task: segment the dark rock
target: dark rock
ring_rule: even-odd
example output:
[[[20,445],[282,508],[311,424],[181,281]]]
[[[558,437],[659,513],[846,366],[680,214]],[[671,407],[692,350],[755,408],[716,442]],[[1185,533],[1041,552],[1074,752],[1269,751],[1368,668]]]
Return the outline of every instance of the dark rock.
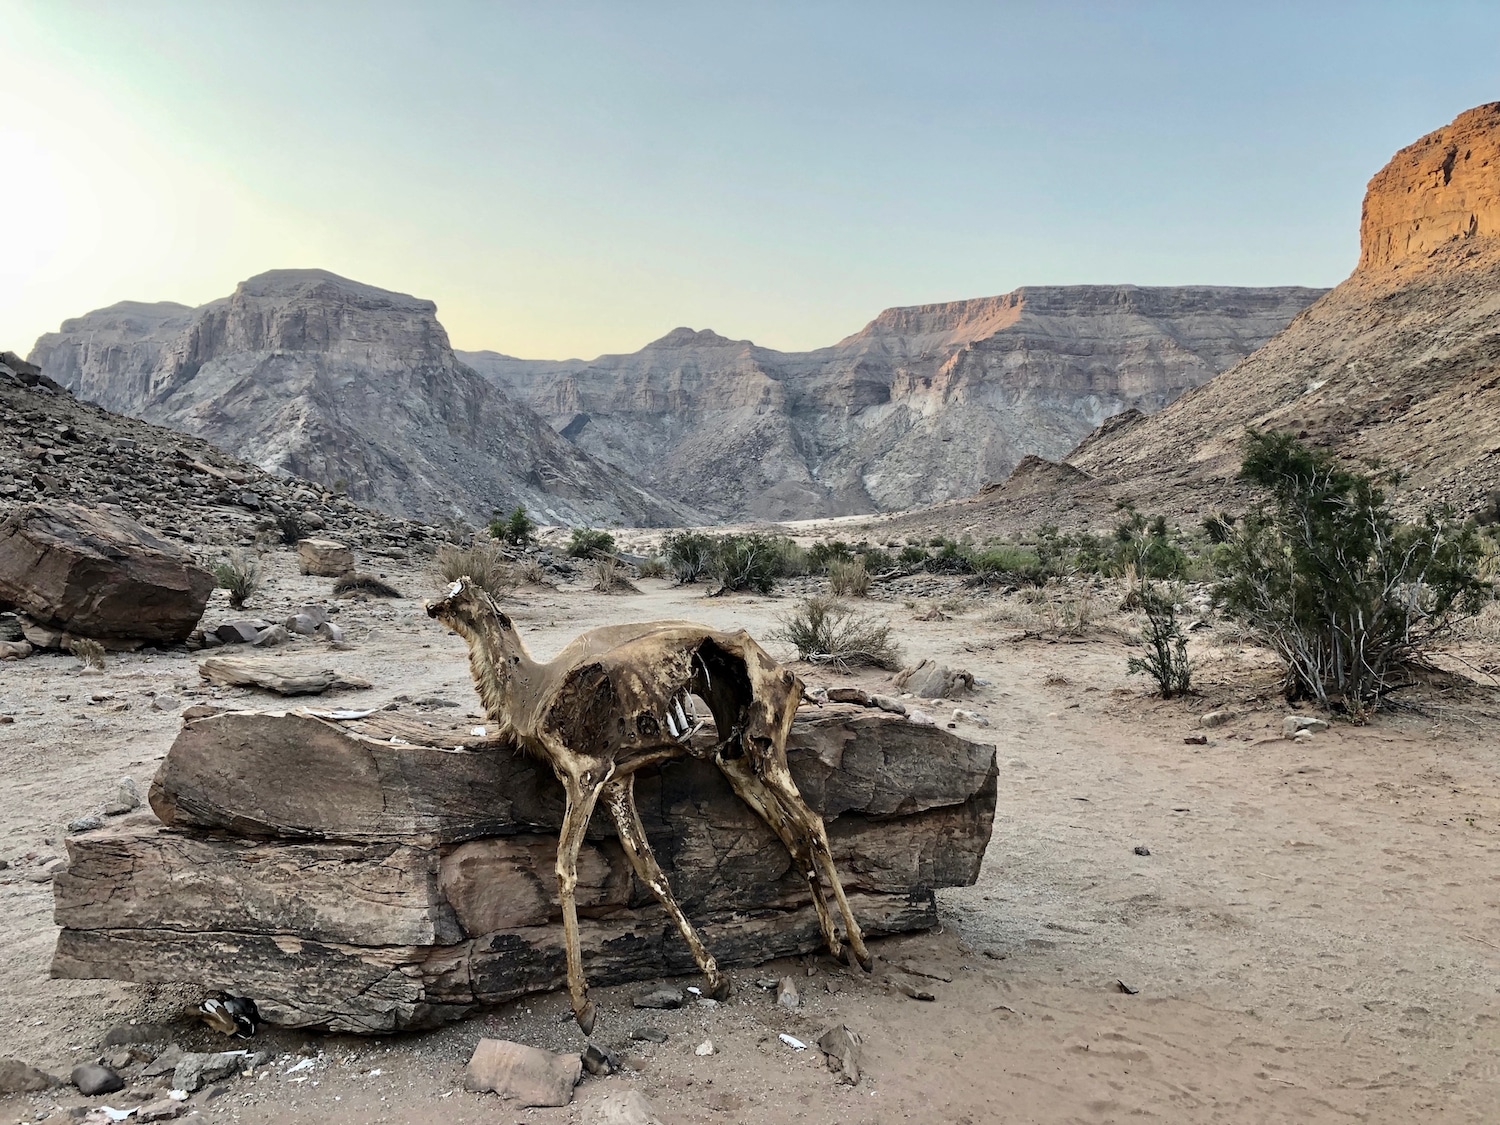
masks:
[[[70,1082],[86,1096],[94,1096],[113,1092],[124,1089],[125,1081],[111,1068],[96,1063],[76,1066],[71,1073]]]
[[[639,994],[634,997],[632,1002],[634,1007],[638,1009],[654,1009],[661,1010],[681,1008],[685,1002],[685,995],[681,990],[673,988],[660,988],[648,993]]]
[[[0,603],[10,603],[44,627],[93,638],[173,644],[184,642],[197,624],[216,581],[184,551],[131,519],[72,504],[22,506],[0,522]]]
[[[631,1030],[629,1037],[633,1040],[650,1042],[658,1044],[665,1044],[669,1038],[668,1033],[656,1027],[649,1025],[644,1025]]]
[[[1150,856],[1151,852],[1149,848],[1145,846],[1139,845],[1133,848],[1134,854],[1138,856]]]

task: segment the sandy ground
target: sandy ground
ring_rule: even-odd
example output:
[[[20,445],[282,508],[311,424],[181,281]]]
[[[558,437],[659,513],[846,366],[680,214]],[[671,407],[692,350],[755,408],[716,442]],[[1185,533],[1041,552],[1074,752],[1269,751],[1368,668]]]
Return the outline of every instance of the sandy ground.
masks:
[[[1160,703],[1125,672],[1124,618],[1074,637],[1049,633],[1043,612],[1014,600],[907,589],[868,604],[897,624],[908,654],[965,666],[988,682],[969,703],[994,725],[964,732],[997,744],[1001,773],[996,831],[978,885],[942,893],[943,932],[878,942],[881,956],[934,973],[932,1003],[913,1000],[824,957],[741,972],[730,1004],[662,1013],[632,1010],[639,986],[595,990],[602,1009],[596,1036],[628,1058],[627,1070],[609,1079],[586,1078],[569,1108],[530,1111],[458,1088],[463,1065],[479,1036],[499,1036],[562,1050],[582,1045],[560,994],[496,1008],[436,1032],[378,1040],[269,1031],[263,1041],[285,1058],[194,1102],[189,1120],[207,1122],[591,1122],[605,1093],[633,1085],[648,1095],[666,1123],[1121,1122],[1500,1122],[1500,694],[1493,684],[1425,696],[1422,710],[1286,741],[1266,653],[1240,646],[1226,627],[1194,635],[1203,697]],[[103,675],[82,675],[71,656],[0,665],[0,756],[0,859],[0,1052],[60,1073],[99,1054],[103,1032],[118,1022],[170,1018],[195,991],[49,979],[52,892],[39,869],[60,853],[65,822],[95,809],[126,773],[145,786],[176,731],[180,706],[211,698],[272,707],[272,698],[201,687],[193,654],[114,656]],[[375,683],[374,690],[323,699],[367,706],[399,696],[448,698],[476,708],[459,641],[423,616],[418,597],[437,588],[436,576],[393,567],[387,573],[412,598],[342,607],[352,649],[339,654],[302,640],[295,655],[327,658]],[[647,580],[636,597],[522,588],[510,606],[536,652],[550,656],[582,627],[610,621],[682,616],[765,634],[792,597],[703,599],[700,590]],[[856,1088],[837,1084],[815,1050],[793,1051],[776,1038],[782,1031],[807,1041],[840,1020],[865,1035],[865,1077]],[[282,554],[252,611],[274,620],[328,584],[298,576]],[[61,1091],[0,1100],[0,1121],[31,1121],[101,1100]],[[806,999],[801,1012],[784,1012],[754,981],[793,972]],[[1193,746],[1198,714],[1222,705],[1240,716]],[[184,1047],[216,1050],[224,1041],[183,1024]],[[628,1039],[644,1023],[669,1032],[663,1046]],[[916,611],[946,599],[952,620],[915,621]],[[810,681],[884,685],[880,673],[846,681],[804,668]],[[316,1062],[294,1076],[283,1073],[301,1056]],[[216,600],[208,623],[233,616]]]

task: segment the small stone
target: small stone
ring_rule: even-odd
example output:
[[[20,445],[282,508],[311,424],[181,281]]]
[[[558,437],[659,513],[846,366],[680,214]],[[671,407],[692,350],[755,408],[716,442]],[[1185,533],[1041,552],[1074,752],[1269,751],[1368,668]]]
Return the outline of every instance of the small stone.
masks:
[[[143,1069],[142,1077],[155,1077],[169,1073],[175,1072],[176,1067],[185,1054],[176,1043],[170,1043],[157,1058]]]
[[[695,1055],[702,1057],[706,1057],[715,1054],[716,1050],[715,1046],[711,1040],[703,1040],[695,1049]]]
[[[181,701],[175,696],[169,693],[160,693],[153,697],[151,705],[154,710],[165,712],[175,712],[181,708]]]
[[[278,625],[273,625],[260,633],[251,643],[258,647],[275,647],[285,643],[291,639],[291,635],[285,627]]]
[[[345,648],[344,631],[342,627],[330,621],[325,621],[317,626],[315,630],[316,635],[328,640],[334,648]]]
[[[61,1080],[34,1067],[12,1058],[0,1059],[0,1095],[43,1092],[61,1084]]]
[[[197,1091],[206,1083],[229,1077],[247,1067],[247,1051],[238,1050],[227,1052],[201,1053],[183,1053],[174,1070],[173,1087],[191,1092]]]
[[[149,1122],[173,1120],[181,1116],[187,1110],[186,1102],[174,1100],[169,1097],[149,1102],[136,1110],[135,1119],[139,1122]]]
[[[801,999],[792,977],[786,976],[780,979],[777,985],[776,1002],[778,1006],[790,1010],[796,1010],[800,1005]]]
[[[620,1062],[618,1056],[590,1040],[580,1057],[583,1067],[593,1076],[607,1076],[619,1069]]]
[[[663,1125],[649,1100],[636,1089],[626,1091],[610,1093],[599,1102],[588,1120],[589,1125]]]
[[[631,1040],[651,1042],[658,1044],[665,1044],[669,1038],[668,1033],[656,1027],[649,1025],[645,1025],[633,1029],[628,1036]]]
[[[558,1107],[567,1105],[572,1100],[573,1090],[581,1078],[583,1065],[579,1054],[560,1055],[510,1041],[480,1039],[464,1074],[464,1088],[472,1092],[492,1091],[504,1098],[513,1098],[521,1107]]]
[[[933,717],[920,710],[912,709],[907,712],[906,717],[908,722],[920,726],[936,726],[936,722]]]
[[[114,1092],[124,1088],[125,1082],[113,1069],[96,1063],[75,1066],[70,1076],[70,1081],[83,1095],[92,1096]]]
[[[1151,856],[1150,848],[1143,845],[1138,845],[1133,848],[1134,854],[1138,856]]]
[[[1291,737],[1303,731],[1311,733],[1330,729],[1327,721],[1310,716],[1290,715],[1285,717],[1283,724],[1283,731],[1286,736]]]
[[[681,1008],[685,1002],[684,994],[680,990],[669,988],[661,988],[648,993],[641,994],[634,997],[632,1002],[634,1007],[641,1009],[674,1009]]]
[[[133,779],[125,776],[121,781],[114,797],[104,804],[102,811],[105,816],[116,816],[126,814],[140,807],[141,801],[137,786]]]
[[[1298,742],[1310,742],[1314,740],[1314,734],[1311,730],[1303,729],[1299,729],[1291,736],[1293,741]]]
[[[859,1083],[863,1041],[861,1036],[842,1023],[826,1030],[818,1039],[818,1045],[823,1052],[829,1070],[839,1073],[841,1082],[855,1086]]]
[[[1200,726],[1207,728],[1214,728],[1225,725],[1234,718],[1234,713],[1227,709],[1205,713],[1199,717]]]
[[[95,815],[89,815],[68,822],[67,827],[68,834],[77,834],[92,831],[103,827],[104,822],[101,816]]]

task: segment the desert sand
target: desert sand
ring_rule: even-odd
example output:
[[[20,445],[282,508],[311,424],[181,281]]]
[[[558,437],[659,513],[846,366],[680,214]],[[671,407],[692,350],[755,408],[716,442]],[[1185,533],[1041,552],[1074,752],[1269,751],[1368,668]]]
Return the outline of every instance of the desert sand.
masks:
[[[738,971],[735,997],[722,1007],[646,1013],[630,1006],[641,985],[599,990],[598,1038],[627,1059],[621,1074],[583,1080],[569,1108],[528,1110],[461,1088],[462,1068],[478,1037],[495,1036],[565,1051],[583,1046],[560,993],[491,1009],[434,1032],[373,1040],[266,1029],[252,1045],[278,1053],[270,1067],[194,1096],[188,1120],[206,1122],[591,1122],[607,1092],[638,1087],[667,1123],[897,1122],[1500,1122],[1500,687],[1491,675],[1498,631],[1487,617],[1455,652],[1470,680],[1437,677],[1409,694],[1412,707],[1297,742],[1284,738],[1274,663],[1223,621],[1192,635],[1201,695],[1163,703],[1125,670],[1132,622],[1109,589],[1082,596],[1096,620],[1069,632],[1058,610],[923,575],[862,604],[895,622],[910,661],[926,656],[968,668],[986,683],[965,703],[990,722],[958,730],[998,748],[1000,808],[983,872],[975,887],[941,893],[942,931],[876,943],[881,958],[931,974],[932,1002],[916,1000],[824,956]],[[64,853],[65,822],[95,810],[126,774],[145,788],[191,702],[285,707],[267,694],[202,686],[195,654],[114,655],[99,675],[58,654],[0,666],[0,758],[0,859],[0,1052],[59,1074],[100,1054],[103,1035],[116,1023],[175,1019],[203,990],[48,979],[54,929],[45,863]],[[440,588],[435,572],[392,566],[386,574],[408,597],[342,605],[350,650],[336,653],[308,639],[280,652],[335,665],[374,683],[373,690],[321,697],[317,705],[449,700],[478,715],[461,641],[424,616],[419,598]],[[704,598],[702,589],[646,579],[633,597],[521,586],[507,604],[536,653],[549,657],[583,627],[617,621],[677,616],[766,634],[797,597],[796,583],[773,597]],[[865,1036],[864,1078],[841,1086],[815,1050],[795,1051],[777,1038],[783,1031],[808,1043],[839,1021]],[[327,600],[328,580],[303,577],[281,551],[251,612],[275,620],[308,599]],[[0,1121],[34,1121],[100,1102],[68,1089],[0,1100]],[[804,1005],[788,1013],[755,981],[793,973]],[[809,682],[889,688],[885,672],[848,676],[798,665]],[[232,1046],[204,1027],[181,1023],[177,1041],[190,1050]],[[669,1033],[664,1046],[630,1040],[629,1031],[649,1023]],[[1201,729],[1200,714],[1228,707],[1236,716],[1224,726]],[[206,623],[235,618],[216,590]],[[914,620],[941,603],[949,620]]]

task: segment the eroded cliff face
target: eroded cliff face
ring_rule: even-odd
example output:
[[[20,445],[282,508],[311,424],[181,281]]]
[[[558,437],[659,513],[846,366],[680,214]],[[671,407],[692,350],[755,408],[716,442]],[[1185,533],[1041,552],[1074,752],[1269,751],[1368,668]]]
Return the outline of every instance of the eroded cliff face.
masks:
[[[1448,125],[1403,148],[1369,182],[1362,211],[1360,271],[1373,271],[1395,266],[1419,263],[1441,247],[1470,239],[1491,237],[1500,232],[1500,101],[1467,110]]]
[[[572,442],[603,460],[637,474],[645,484],[722,519],[783,519],[909,508],[967,494],[1006,475],[1028,453],[1060,458],[1100,421],[1129,408],[1152,412],[1256,349],[1323,292],[1306,288],[1076,286],[1027,288],[999,297],[887,310],[860,331],[828,349],[789,354],[682,327],[634,354],[536,364],[488,353],[464,353],[463,358],[499,384],[519,394]]]
[[[1450,125],[1403,149],[1371,180],[1363,208],[1361,255],[1355,272],[1260,350],[1154,415],[1114,419],[1083,441],[1067,460],[1086,474],[1043,496],[1019,480],[942,517],[983,530],[1103,521],[1121,500],[1191,522],[1215,509],[1243,510],[1255,497],[1238,478],[1246,427],[1290,431],[1356,465],[1373,460],[1405,471],[1408,479],[1396,494],[1398,507],[1413,514],[1433,504],[1447,504],[1471,515],[1489,506],[1500,485],[1500,155],[1500,102],[1465,112]]]
[[[395,514],[432,521],[459,514],[476,521],[519,502],[552,522],[682,523],[695,517],[691,510],[658,497],[571,446],[525,406],[509,398],[456,359],[432,302],[367,286],[315,269],[264,273],[241,284],[230,297],[199,307],[121,304],[66,322],[60,332],[39,339],[31,360],[81,396],[121,412],[197,435],[271,470],[346,489],[351,496]]]

